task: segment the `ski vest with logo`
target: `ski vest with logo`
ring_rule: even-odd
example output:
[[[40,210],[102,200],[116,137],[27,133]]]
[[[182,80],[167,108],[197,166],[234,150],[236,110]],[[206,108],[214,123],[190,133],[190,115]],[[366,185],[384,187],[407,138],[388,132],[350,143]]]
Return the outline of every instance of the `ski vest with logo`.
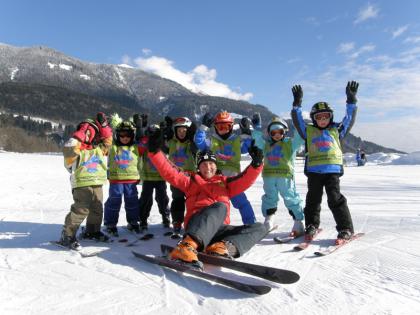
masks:
[[[81,150],[77,167],[74,172],[74,178],[73,176],[74,183],[73,187],[76,188],[82,187],[102,185],[106,182],[107,176],[107,168],[104,155],[102,150],[100,147],[96,147],[90,150]]]
[[[240,173],[241,147],[241,139],[237,136],[224,140],[218,137],[213,136],[211,140],[211,144],[210,149],[217,157],[217,167],[219,171],[227,170],[238,173]]]
[[[333,164],[342,165],[343,163],[343,159],[339,135],[337,128],[327,128],[322,130],[315,127],[309,124],[306,129],[307,133],[306,143],[307,147],[307,162],[309,167],[321,165]]]
[[[176,166],[180,167],[183,171],[195,171],[195,165],[193,155],[191,149],[191,142],[189,141],[181,142],[173,138],[168,141],[169,153],[169,157],[168,155],[169,160],[173,162]]]
[[[262,174],[263,177],[279,177],[292,178],[294,173],[294,169],[292,156],[293,156],[292,141],[278,141],[271,145],[267,141],[264,149],[264,166]]]
[[[148,157],[147,155],[147,151],[142,155],[141,156],[139,165],[139,169],[140,177],[143,181],[161,181],[163,180],[159,173]]]
[[[136,145],[128,146],[118,146],[114,144],[111,149],[108,162],[109,166],[109,180],[139,180],[140,178],[138,168],[139,158],[138,149]]]

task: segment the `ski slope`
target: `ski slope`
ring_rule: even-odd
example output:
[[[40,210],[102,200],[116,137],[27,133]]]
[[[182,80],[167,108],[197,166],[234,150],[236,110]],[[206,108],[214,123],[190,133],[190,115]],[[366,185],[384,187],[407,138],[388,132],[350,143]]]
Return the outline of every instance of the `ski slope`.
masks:
[[[365,236],[345,246],[329,256],[315,258],[314,251],[333,243],[336,233],[333,220],[324,196],[321,215],[323,231],[311,247],[301,252],[290,251],[297,242],[280,245],[273,242],[272,237],[287,234],[293,221],[281,203],[276,218],[279,227],[240,259],[244,261],[293,270],[302,276],[296,284],[281,285],[215,267],[207,268],[214,273],[253,283],[267,283],[273,288],[269,294],[261,296],[248,294],[187,275],[183,276],[173,271],[137,259],[130,253],[133,249],[149,254],[159,254],[159,243],[174,245],[176,241],[164,236],[157,208],[154,204],[149,220],[150,230],[156,238],[128,248],[124,243],[115,242],[110,244],[86,243],[82,245],[102,246],[106,250],[96,257],[83,258],[77,253],[60,249],[47,242],[59,238],[61,228],[72,201],[69,179],[61,155],[21,154],[0,152],[0,314],[9,314],[217,314],[420,314],[420,159],[418,153],[403,157],[406,163],[398,163],[400,156],[378,155],[370,157],[367,166],[355,167],[352,155],[347,155],[347,166],[341,181],[342,191],[347,198],[357,232],[366,232]],[[261,177],[247,192],[259,221],[263,220],[260,209],[262,190]],[[306,179],[303,173],[303,165],[299,161],[296,174],[297,188],[304,199],[306,191]],[[239,211],[232,209],[233,224],[240,224]],[[133,241],[134,236],[120,228],[121,236]],[[120,226],[126,225],[123,209],[120,215]],[[108,194],[108,184],[104,188],[105,199]]]

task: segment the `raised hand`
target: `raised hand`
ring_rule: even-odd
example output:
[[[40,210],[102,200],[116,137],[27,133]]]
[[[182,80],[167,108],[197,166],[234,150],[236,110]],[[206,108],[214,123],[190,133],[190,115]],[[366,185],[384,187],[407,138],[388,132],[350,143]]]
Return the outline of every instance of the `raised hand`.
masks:
[[[296,106],[300,107],[302,103],[303,93],[302,87],[300,85],[296,85],[292,87],[292,91],[294,99],[293,104],[293,106]]]
[[[347,84],[346,88],[347,102],[349,104],[355,104],[357,103],[357,99],[356,97],[359,85],[359,83],[355,81],[349,81]]]

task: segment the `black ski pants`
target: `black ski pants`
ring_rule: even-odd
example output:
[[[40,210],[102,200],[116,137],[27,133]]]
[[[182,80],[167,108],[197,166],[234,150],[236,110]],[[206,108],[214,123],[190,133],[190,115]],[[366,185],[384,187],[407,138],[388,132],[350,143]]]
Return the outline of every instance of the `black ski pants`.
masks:
[[[340,174],[331,173],[327,174],[311,173],[307,173],[307,179],[308,191],[306,197],[306,204],[304,209],[305,221],[305,226],[312,225],[318,228],[320,224],[320,215],[323,190],[324,186],[326,192],[328,205],[333,215],[336,225],[337,231],[348,229],[354,234],[354,230],[352,220],[346,198],[340,193],[340,179],[339,181]]]
[[[209,245],[221,241],[229,241],[235,246],[238,251],[237,257],[241,256],[267,235],[267,230],[263,223],[256,223],[248,225],[234,226],[230,225],[226,225],[223,223],[225,219],[227,211],[226,204],[219,202],[215,203],[200,210],[200,211],[191,217],[186,228],[185,232],[201,244],[198,249],[200,251],[204,249]]]
[[[172,194],[172,200],[170,210],[173,224],[174,223],[183,223],[184,219],[185,207],[185,195],[182,191],[171,185],[170,187]]]
[[[158,206],[159,212],[162,216],[162,219],[167,220],[169,219],[169,211],[168,207],[169,199],[167,195],[166,188],[166,181],[143,181],[142,187],[142,191],[139,200],[139,216],[141,222],[146,222],[150,214],[153,203],[153,192],[155,189],[155,199]]]

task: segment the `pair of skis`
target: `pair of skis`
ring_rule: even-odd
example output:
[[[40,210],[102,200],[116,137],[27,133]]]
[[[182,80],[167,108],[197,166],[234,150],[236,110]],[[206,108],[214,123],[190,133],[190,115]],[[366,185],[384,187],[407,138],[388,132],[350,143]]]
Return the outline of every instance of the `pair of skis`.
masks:
[[[203,263],[222,267],[234,270],[271,281],[283,284],[288,284],[297,282],[300,278],[298,274],[290,270],[281,269],[254,264],[247,263],[222,257],[209,255],[200,252],[198,255],[199,260]],[[134,251],[133,252],[134,255],[139,258],[146,261],[163,266],[189,274],[237,289],[244,292],[262,295],[270,292],[271,287],[267,285],[258,285],[245,283],[238,280],[229,279],[198,269],[191,264],[181,263],[177,261],[171,260],[165,257],[155,256],[150,256]],[[161,250],[163,254],[167,254],[174,248],[167,245],[161,244]]]
[[[334,252],[350,242],[363,236],[366,233],[359,233],[352,235],[352,237],[348,240],[342,240],[337,244],[332,245],[314,252],[315,257],[316,256],[325,256],[330,254]],[[323,230],[318,228],[312,240],[308,240],[300,243],[292,248],[295,251],[301,251],[306,249],[310,246],[313,239],[314,239],[318,236],[317,235]],[[273,238],[274,241],[280,244],[284,244],[289,242],[299,237],[289,236],[287,237],[282,237],[284,238],[277,237]]]

